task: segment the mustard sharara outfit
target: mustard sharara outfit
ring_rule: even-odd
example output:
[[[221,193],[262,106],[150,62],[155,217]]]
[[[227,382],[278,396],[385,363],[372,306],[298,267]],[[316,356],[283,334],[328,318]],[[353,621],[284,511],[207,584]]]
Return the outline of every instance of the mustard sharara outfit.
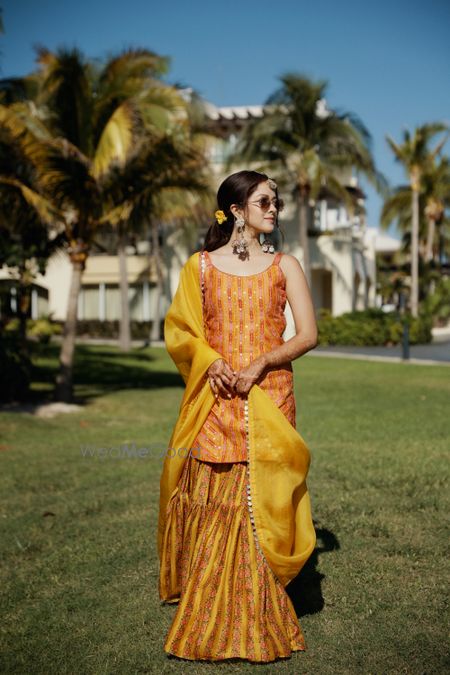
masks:
[[[215,359],[224,358],[237,372],[261,354],[282,345],[285,326],[286,280],[279,263],[282,253],[277,253],[268,267],[260,273],[246,276],[225,273],[214,266],[207,252],[193,254],[182,269],[179,285],[165,320],[165,339],[167,350],[180,371],[186,386],[175,428],[172,434],[161,474],[158,542],[160,566],[159,591],[161,601],[179,604],[164,645],[165,652],[191,660],[220,660],[237,657],[257,662],[268,662],[306,648],[304,638],[285,586],[296,576],[316,546],[306,479],[311,454],[296,428],[292,364],[269,370],[259,384],[253,384],[247,397],[214,398],[206,372]]]

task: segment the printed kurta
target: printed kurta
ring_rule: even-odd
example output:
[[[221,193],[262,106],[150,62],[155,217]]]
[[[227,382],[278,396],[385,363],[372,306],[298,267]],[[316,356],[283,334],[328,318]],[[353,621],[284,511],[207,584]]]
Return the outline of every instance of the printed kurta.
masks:
[[[204,304],[205,330],[208,342],[212,348],[222,355],[232,368],[238,371],[248,365],[261,354],[269,352],[284,342],[283,335],[286,325],[284,310],[286,303],[286,279],[279,265],[282,253],[277,253],[268,267],[262,272],[246,276],[227,273],[218,269],[212,262],[210,256],[205,251],[205,276],[204,280],[205,294]],[[221,395],[212,408],[204,425],[193,444],[194,456],[202,461],[215,462],[226,462],[247,461],[247,455],[244,420],[244,397],[235,395],[230,399]],[[287,362],[285,366],[267,371],[259,385],[273,400],[294,427],[296,413],[293,386],[293,374],[291,362]]]

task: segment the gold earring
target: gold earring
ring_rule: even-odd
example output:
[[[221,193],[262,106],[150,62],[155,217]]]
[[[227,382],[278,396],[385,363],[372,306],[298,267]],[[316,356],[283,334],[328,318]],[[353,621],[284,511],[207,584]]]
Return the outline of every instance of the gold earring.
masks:
[[[241,216],[237,215],[236,218],[236,224],[238,233],[241,237],[239,239],[235,239],[232,243],[233,253],[234,254],[238,255],[239,259],[244,260],[249,259],[248,241],[244,237],[243,233],[245,226],[245,219]]]

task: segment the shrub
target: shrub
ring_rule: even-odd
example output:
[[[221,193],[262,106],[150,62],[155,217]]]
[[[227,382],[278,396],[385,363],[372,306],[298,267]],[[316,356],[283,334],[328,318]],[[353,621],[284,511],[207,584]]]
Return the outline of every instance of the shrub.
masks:
[[[57,333],[61,330],[59,325],[53,323],[46,318],[42,318],[35,320],[27,320],[27,335],[30,337],[34,337],[38,339],[41,343],[48,343],[50,340],[53,334]]]
[[[423,312],[433,318],[434,321],[439,325],[446,326],[450,319],[450,277],[441,278],[436,285],[435,291],[427,296],[422,303],[422,308]]]
[[[27,319],[26,323],[27,337],[37,338],[40,342],[45,343],[49,342],[52,335],[62,333],[62,328],[60,324],[51,320],[50,316],[45,316],[35,320],[31,319]],[[18,317],[13,317],[8,320],[3,330],[8,335],[16,335],[19,331],[19,321]]]
[[[19,319],[16,317],[12,317],[14,318],[9,319],[5,325],[3,329],[5,333],[10,334],[14,334],[19,332]]]
[[[343,345],[366,346],[397,344],[401,342],[403,334],[403,321],[407,321],[409,326],[409,339],[411,344],[426,343],[430,342],[432,338],[431,329],[433,319],[423,312],[416,320],[406,314],[404,318],[395,313],[386,313],[377,308],[370,308],[366,310],[345,313],[334,318],[328,310],[320,310],[318,318],[319,344],[324,345]]]

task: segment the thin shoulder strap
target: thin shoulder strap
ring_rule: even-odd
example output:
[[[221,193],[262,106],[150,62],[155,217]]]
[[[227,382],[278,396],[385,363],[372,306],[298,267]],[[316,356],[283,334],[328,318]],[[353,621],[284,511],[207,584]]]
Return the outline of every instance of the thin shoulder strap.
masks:
[[[211,265],[211,261],[210,258],[209,253],[205,248],[202,252],[202,254],[204,258],[205,263],[205,267]]]
[[[275,254],[273,262],[274,265],[278,265],[283,254],[283,252],[280,252],[280,251]]]

